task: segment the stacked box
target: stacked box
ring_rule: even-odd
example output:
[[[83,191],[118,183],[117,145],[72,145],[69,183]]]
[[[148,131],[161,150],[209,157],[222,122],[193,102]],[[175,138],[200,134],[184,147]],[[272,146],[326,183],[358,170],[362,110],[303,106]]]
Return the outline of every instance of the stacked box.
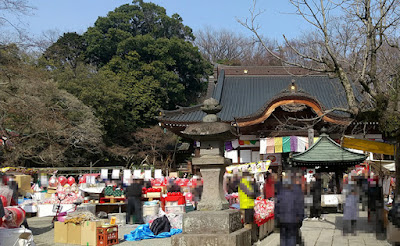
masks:
[[[185,213],[185,205],[169,205],[171,206],[166,205],[165,208],[165,213],[170,214],[170,213],[173,214],[180,214]]]

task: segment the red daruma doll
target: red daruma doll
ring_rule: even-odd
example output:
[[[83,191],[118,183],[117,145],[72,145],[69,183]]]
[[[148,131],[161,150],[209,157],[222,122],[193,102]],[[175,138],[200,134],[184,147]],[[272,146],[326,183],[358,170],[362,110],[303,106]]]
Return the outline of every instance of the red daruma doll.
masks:
[[[9,228],[18,228],[23,222],[25,218],[25,211],[21,208],[14,206],[12,207],[10,207],[4,208],[5,214],[5,219],[3,223],[2,222],[2,227]]]
[[[70,176],[67,181],[67,182],[71,187],[75,182],[75,178],[71,176]]]
[[[58,182],[62,185],[60,186],[65,186],[63,185],[67,184],[67,178],[65,176],[61,176],[58,178]]]

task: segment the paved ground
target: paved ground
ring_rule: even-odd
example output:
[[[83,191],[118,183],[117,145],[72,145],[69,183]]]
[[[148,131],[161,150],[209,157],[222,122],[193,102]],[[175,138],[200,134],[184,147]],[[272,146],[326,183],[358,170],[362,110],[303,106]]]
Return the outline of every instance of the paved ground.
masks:
[[[357,223],[357,231],[356,235],[350,235],[344,236],[343,231],[342,214],[323,214],[326,220],[321,222],[319,221],[304,221],[302,228],[301,227],[303,241],[305,246],[319,246],[317,245],[326,246],[359,246],[363,245],[372,246],[391,246],[386,240],[378,240],[373,230],[371,223],[368,223],[367,218],[367,212],[360,212],[360,217]],[[279,245],[279,233],[273,233],[262,241],[257,243],[257,246],[272,246]]]
[[[332,246],[358,245],[377,246],[391,246],[386,240],[377,240],[375,235],[372,231],[372,229],[366,218],[366,212],[360,212],[360,219],[357,226],[359,232],[354,236],[343,236],[342,231],[342,214],[325,214],[326,221],[321,222],[317,221],[306,221],[303,223],[302,232],[303,239],[306,246],[310,246],[319,245],[323,246],[327,245]],[[27,220],[34,234],[34,241],[39,246],[48,246],[52,245],[63,246],[66,244],[54,244],[54,231],[50,228],[51,218],[39,218],[35,217]],[[136,226],[124,226],[119,229],[120,245],[149,246],[147,245],[162,246],[168,246],[172,244],[170,238],[162,239],[158,239],[144,240],[136,242],[131,242],[123,241],[123,235],[128,233],[136,228]],[[279,233],[273,233],[263,240],[256,243],[257,246],[272,246],[279,245]]]

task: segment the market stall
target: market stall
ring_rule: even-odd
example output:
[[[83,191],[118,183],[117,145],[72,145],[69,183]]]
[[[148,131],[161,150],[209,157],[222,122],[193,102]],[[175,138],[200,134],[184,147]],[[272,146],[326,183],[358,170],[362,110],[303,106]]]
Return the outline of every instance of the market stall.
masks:
[[[260,240],[264,238],[270,234],[274,229],[274,201],[271,199],[264,199],[264,192],[262,192],[262,196],[257,197],[254,203],[254,221],[257,226],[259,231],[258,235]],[[228,187],[229,186],[229,182],[233,182],[233,179],[239,179],[243,171],[248,171],[253,174],[256,182],[256,185],[260,186],[260,190],[265,190],[263,189],[264,183],[264,176],[268,170],[272,160],[265,160],[267,161],[262,161],[247,163],[245,164],[233,165],[226,167],[226,172],[224,181]],[[231,209],[240,209],[240,202],[239,197],[237,192],[228,193],[229,188],[225,188],[225,196],[229,203]]]

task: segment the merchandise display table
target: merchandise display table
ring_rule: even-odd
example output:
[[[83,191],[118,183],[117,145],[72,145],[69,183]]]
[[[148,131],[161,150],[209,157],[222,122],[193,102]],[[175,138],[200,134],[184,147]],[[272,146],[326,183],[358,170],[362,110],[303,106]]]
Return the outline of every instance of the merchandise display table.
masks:
[[[56,215],[56,211],[53,209],[55,204],[40,204],[42,205],[37,205],[37,217],[43,217],[54,216]],[[60,213],[69,211],[73,209],[75,205],[73,204],[61,204],[61,206]]]
[[[121,213],[126,211],[126,203],[96,203],[96,214],[101,211],[103,211],[109,213]]]
[[[24,209],[26,213],[37,213],[38,210],[37,205],[24,205],[20,207],[23,209]]]

